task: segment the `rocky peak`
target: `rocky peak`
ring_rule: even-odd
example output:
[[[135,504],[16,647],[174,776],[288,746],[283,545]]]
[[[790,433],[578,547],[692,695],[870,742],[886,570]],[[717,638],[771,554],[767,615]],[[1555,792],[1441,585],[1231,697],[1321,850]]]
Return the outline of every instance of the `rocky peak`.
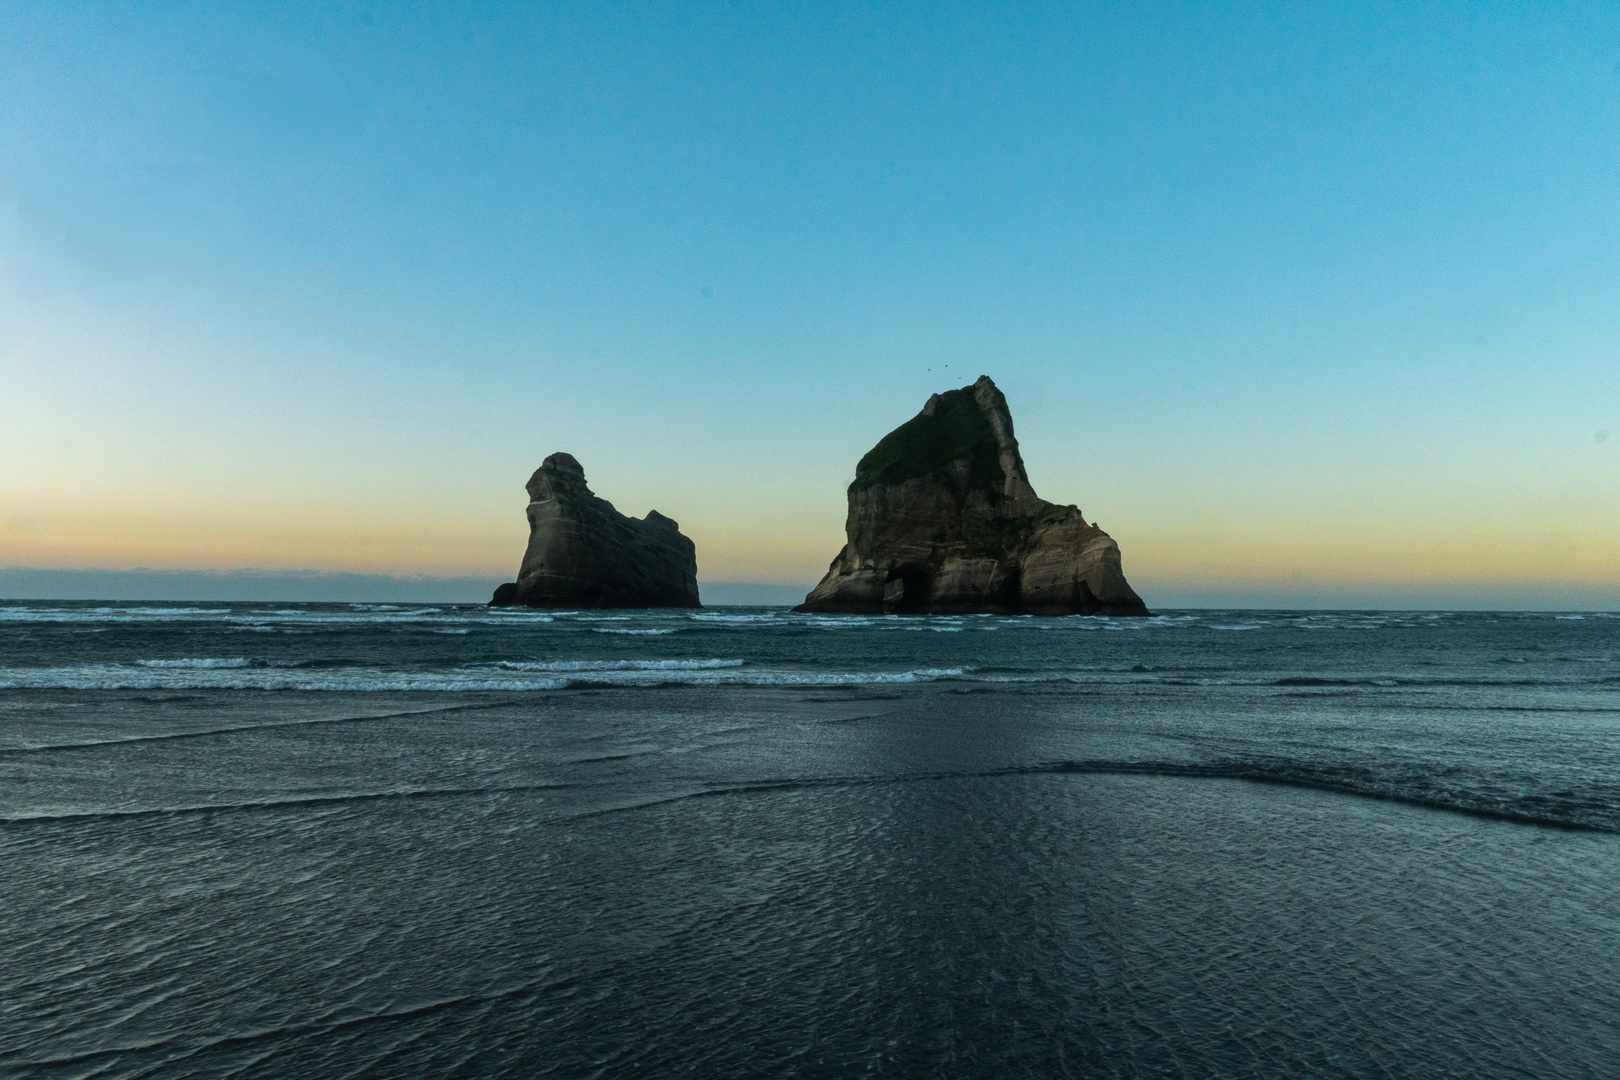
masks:
[[[652,510],[644,519],[628,518],[590,490],[582,466],[570,454],[558,452],[548,456],[528,481],[530,538],[515,582],[499,586],[491,603],[498,606],[569,607],[699,607],[694,546],[671,519]]]
[[[919,413],[883,438],[860,461],[848,492],[847,543],[800,610],[930,612],[1013,611],[1046,614],[1146,614],[1145,607],[1123,578],[1117,544],[1097,527],[1087,524],[1077,507],[1048,504],[1033,492],[1022,460],[1005,396],[987,375],[968,386],[932,395]]]
[[[525,486],[532,501],[543,501],[559,496],[594,497],[587,484],[583,468],[577,460],[567,453],[560,452],[547,456]]]
[[[891,486],[926,478],[945,481],[965,495],[972,491],[989,497],[999,511],[1010,516],[1023,516],[1038,510],[1019,450],[1005,397],[988,376],[982,376],[970,386],[932,395],[918,415],[883,438],[858,464],[850,492],[855,493],[879,486]]]

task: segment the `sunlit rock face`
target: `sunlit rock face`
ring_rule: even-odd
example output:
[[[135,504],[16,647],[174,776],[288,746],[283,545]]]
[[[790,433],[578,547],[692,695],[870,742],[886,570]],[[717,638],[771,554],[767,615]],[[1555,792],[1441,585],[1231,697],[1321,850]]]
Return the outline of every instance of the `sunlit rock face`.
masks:
[[[861,459],[848,492],[847,542],[825,576],[797,610],[816,612],[980,613],[1148,615],[1148,610],[1123,576],[1119,546],[1106,532],[1084,520],[1079,507],[1056,505],[1038,498],[1030,484],[1019,451],[1005,397],[987,376],[968,387],[932,396],[918,415],[885,437]]]
[[[570,454],[556,453],[547,458],[526,485],[530,497],[527,512],[531,533],[516,582],[503,584],[496,590],[490,606],[595,608],[700,607],[696,575],[695,547],[691,539],[680,533],[676,522],[652,510],[643,520],[625,516],[589,490],[582,467]]]

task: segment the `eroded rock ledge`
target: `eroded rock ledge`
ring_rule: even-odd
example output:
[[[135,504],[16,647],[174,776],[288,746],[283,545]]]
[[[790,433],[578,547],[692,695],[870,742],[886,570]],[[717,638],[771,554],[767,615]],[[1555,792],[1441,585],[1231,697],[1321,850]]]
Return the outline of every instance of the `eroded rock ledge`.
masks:
[[[1084,519],[1078,506],[1053,504],[1038,498],[1027,479],[1005,398],[988,376],[967,387],[932,396],[918,415],[885,437],[860,462],[848,493],[847,542],[820,583],[796,610],[815,612],[1013,613],[1144,616],[1150,613],[1123,576],[1119,546],[1107,533]]]
[[[625,516],[589,490],[582,467],[570,454],[556,453],[546,459],[528,482],[530,537],[517,580],[497,587],[490,606],[590,608],[700,607],[694,544],[671,519],[651,510],[644,520]]]

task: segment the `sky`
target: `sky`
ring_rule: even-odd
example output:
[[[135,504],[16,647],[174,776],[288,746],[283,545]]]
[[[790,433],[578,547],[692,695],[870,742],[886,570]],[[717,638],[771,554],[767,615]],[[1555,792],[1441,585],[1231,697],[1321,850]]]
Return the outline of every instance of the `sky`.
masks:
[[[1612,3],[986,4],[230,4],[0,4],[0,568],[496,579],[513,577],[526,539],[524,482],[548,453],[572,452],[596,492],[635,516],[658,508],[697,542],[700,580],[809,588],[841,547],[846,487],[861,454],[937,392],[990,374],[1007,395],[1033,485],[1044,499],[1078,505],[1121,543],[1127,576],[1150,605],[1620,607],[1620,8]]]

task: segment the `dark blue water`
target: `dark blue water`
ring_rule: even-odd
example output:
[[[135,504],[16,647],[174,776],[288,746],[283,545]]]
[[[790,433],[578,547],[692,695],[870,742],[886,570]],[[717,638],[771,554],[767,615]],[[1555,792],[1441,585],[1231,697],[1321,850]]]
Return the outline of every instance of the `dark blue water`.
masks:
[[[1151,620],[797,616],[778,610],[579,614],[351,605],[87,605],[0,603],[0,1073],[46,1077],[854,1075],[1300,1077],[1620,1077],[1620,618],[1592,615],[1185,612]]]

